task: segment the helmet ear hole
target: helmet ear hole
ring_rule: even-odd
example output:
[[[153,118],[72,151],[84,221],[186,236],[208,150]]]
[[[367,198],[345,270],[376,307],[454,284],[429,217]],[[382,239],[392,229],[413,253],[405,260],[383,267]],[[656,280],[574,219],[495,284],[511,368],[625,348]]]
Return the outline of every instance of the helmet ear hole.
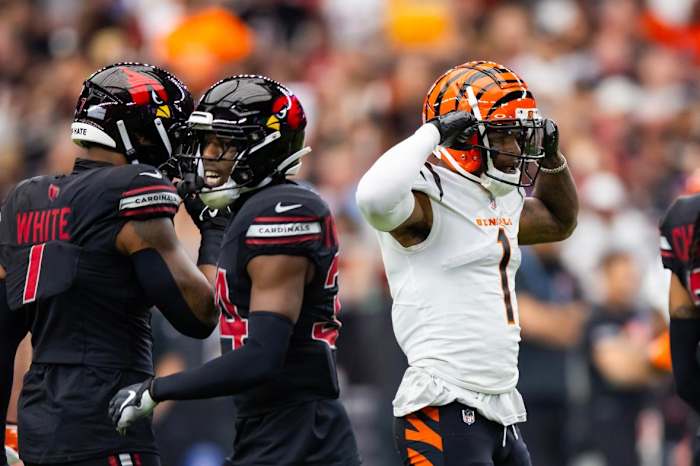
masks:
[[[252,170],[249,168],[240,168],[232,171],[231,177],[237,185],[247,185],[252,180],[254,175]]]

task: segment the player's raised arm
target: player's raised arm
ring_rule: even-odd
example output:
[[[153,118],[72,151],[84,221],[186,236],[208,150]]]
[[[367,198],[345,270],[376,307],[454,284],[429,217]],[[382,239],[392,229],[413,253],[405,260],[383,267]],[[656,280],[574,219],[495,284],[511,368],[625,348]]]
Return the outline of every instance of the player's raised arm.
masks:
[[[119,251],[130,256],[139,281],[149,300],[158,307],[177,330],[186,335],[197,338],[205,338],[213,331],[218,321],[218,312],[215,308],[211,286],[205,277],[192,262],[177,239],[171,220],[167,218],[157,218],[139,221],[131,221],[125,224],[117,237],[116,243]]]
[[[399,240],[402,236],[403,231],[423,226],[430,230],[430,203],[417,201],[418,195],[412,192],[411,188],[424,164],[438,144],[449,145],[475,121],[468,112],[456,111],[436,117],[419,128],[413,135],[394,146],[381,156],[360,180],[356,194],[357,203],[366,220],[377,230],[391,232]]]
[[[578,199],[574,182],[565,160],[559,151],[559,135],[556,123],[551,120],[545,120],[545,127],[544,141],[545,157],[540,163],[541,169],[535,185],[533,195],[525,200],[520,220],[520,226],[518,240],[520,244],[531,244],[556,241],[560,241],[570,236],[576,227],[578,210]]]

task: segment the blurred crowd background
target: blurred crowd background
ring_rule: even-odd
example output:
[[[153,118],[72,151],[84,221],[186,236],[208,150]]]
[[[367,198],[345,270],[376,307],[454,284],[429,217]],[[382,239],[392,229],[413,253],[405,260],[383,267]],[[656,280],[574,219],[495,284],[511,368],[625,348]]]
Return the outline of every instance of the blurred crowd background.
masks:
[[[164,66],[186,82],[196,96],[222,76],[244,73],[265,74],[288,85],[300,97],[309,117],[308,142],[315,151],[305,159],[301,177],[314,184],[337,216],[341,239],[342,330],[338,354],[345,400],[367,466],[398,465],[392,442],[391,401],[406,364],[391,332],[390,302],[376,242],[354,206],[354,189],[360,176],[382,152],[418,128],[423,97],[434,79],[450,67],[474,59],[494,60],[512,68],[527,81],[543,113],[559,122],[562,149],[576,179],[582,206],[576,233],[564,243],[526,249],[517,281],[523,337],[520,386],[529,409],[530,422],[522,428],[536,466],[689,466],[697,421],[675,395],[657,336],[663,332],[667,318],[667,280],[659,261],[657,223],[667,206],[680,194],[700,191],[700,80],[700,2],[693,0],[293,0],[0,0],[0,195],[18,180],[33,175],[69,171],[80,149],[70,143],[69,126],[82,81],[97,68],[113,62],[135,60]],[[233,407],[227,399],[160,405],[155,424],[165,466],[215,466],[231,448]],[[202,343],[177,335],[156,313],[154,327],[158,372],[167,373],[197,364],[219,353],[216,337]],[[198,240],[197,231],[182,212],[177,217],[177,229],[194,256]]]

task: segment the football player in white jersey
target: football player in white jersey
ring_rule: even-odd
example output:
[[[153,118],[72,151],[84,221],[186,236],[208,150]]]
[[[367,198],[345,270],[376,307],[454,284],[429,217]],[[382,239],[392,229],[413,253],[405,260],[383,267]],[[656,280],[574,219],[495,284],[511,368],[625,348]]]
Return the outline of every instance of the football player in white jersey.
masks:
[[[394,401],[396,445],[405,465],[531,466],[530,456],[515,424],[526,421],[525,403],[515,388],[518,380],[517,360],[520,331],[514,281],[521,257],[518,245],[564,240],[575,228],[578,205],[576,190],[565,160],[559,152],[557,124],[540,116],[534,98],[524,82],[512,71],[494,62],[477,61],[457,66],[440,77],[428,92],[423,111],[423,125],[415,133],[383,154],[362,178],[357,188],[357,202],[365,218],[377,231],[393,301],[392,317],[395,335],[410,363]],[[526,197],[524,187],[535,186],[531,197]]]

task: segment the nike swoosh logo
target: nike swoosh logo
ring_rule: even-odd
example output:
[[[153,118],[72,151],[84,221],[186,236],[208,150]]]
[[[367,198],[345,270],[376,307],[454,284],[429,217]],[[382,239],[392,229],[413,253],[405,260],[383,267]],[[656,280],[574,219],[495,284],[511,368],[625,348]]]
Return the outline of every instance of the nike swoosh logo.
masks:
[[[125,401],[121,404],[119,411],[120,413],[124,410],[125,406],[129,404],[131,400],[133,400],[135,398],[136,394],[136,392],[132,390],[129,390],[129,394]]]
[[[146,176],[158,179],[162,179],[163,177],[162,173],[156,171],[154,172],[143,172],[138,175],[142,176]]]
[[[284,206],[279,202],[278,202],[274,209],[276,213],[282,213],[295,209],[302,207],[302,204],[293,204]]]
[[[212,210],[208,207],[204,207],[204,209],[200,212],[199,216],[199,220],[201,221],[205,221],[204,217],[205,213],[208,213],[210,218],[215,218],[218,214],[219,210],[217,209]]]

